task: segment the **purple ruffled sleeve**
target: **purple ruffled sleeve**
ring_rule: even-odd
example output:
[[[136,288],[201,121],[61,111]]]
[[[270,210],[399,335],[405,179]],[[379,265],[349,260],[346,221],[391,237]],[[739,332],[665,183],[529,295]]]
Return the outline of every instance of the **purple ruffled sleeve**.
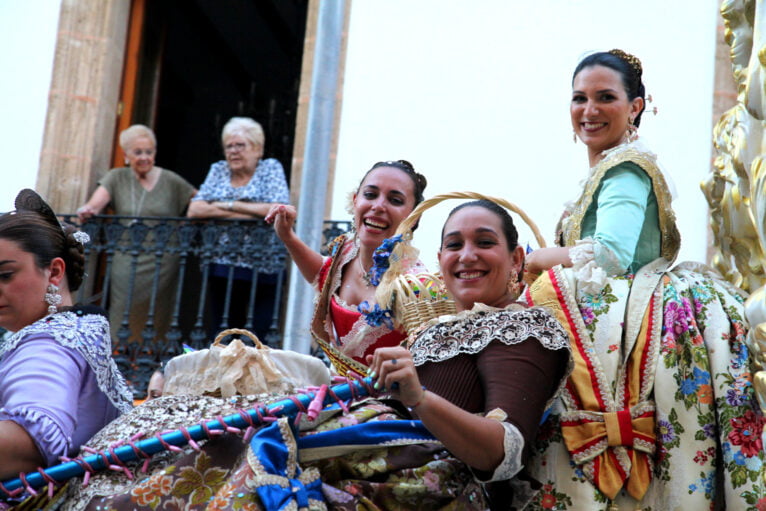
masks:
[[[31,335],[0,360],[0,420],[12,420],[25,429],[34,440],[43,457],[49,465],[57,463],[60,456],[72,455],[98,430],[118,415],[117,410],[99,389],[93,372],[83,357],[73,349],[61,346],[45,334]]]

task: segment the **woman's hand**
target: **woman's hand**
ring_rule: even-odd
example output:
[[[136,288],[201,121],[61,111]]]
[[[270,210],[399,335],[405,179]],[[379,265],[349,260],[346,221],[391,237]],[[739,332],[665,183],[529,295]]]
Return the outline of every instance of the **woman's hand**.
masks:
[[[75,211],[81,224],[82,223],[94,215],[100,214],[109,203],[111,201],[111,197],[108,191],[103,186],[99,185],[93,193],[89,200]]]
[[[376,379],[375,388],[380,389],[384,388],[390,390],[394,396],[406,406],[413,407],[420,403],[425,392],[421,385],[409,350],[402,347],[392,347],[388,348],[378,348],[373,355],[368,355],[366,360],[371,372],[369,374]]]
[[[78,217],[79,222],[82,224],[98,212],[95,209],[90,207],[87,203],[76,210],[76,213]]]
[[[268,223],[273,224],[276,233],[280,239],[285,240],[292,232],[295,221],[297,217],[297,210],[294,206],[286,204],[275,204],[270,209],[264,220]]]

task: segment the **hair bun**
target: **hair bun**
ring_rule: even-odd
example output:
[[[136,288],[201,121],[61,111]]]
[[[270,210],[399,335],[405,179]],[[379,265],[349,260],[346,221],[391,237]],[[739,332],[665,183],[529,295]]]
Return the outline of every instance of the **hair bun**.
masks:
[[[18,193],[14,204],[16,210],[29,211],[35,212],[40,214],[47,220],[56,225],[60,225],[60,224],[53,210],[42,198],[38,193],[31,189],[23,189]]]
[[[611,49],[608,53],[613,55],[627,62],[634,70],[639,80],[641,79],[642,75],[642,66],[641,62],[639,58],[620,49]]]
[[[397,160],[397,161],[401,166],[410,171],[415,172],[414,166],[408,161],[407,160],[399,159],[401,160]]]
[[[421,191],[425,189],[427,185],[427,181],[426,177],[422,174],[415,172],[415,176]]]

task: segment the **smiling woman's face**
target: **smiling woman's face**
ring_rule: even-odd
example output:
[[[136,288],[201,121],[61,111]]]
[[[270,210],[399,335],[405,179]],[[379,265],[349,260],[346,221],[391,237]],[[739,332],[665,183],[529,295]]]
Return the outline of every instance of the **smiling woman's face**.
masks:
[[[582,68],[574,79],[570,113],[573,130],[593,154],[598,154],[619,144],[625,139],[628,126],[641,110],[644,101],[639,97],[629,101],[620,73],[610,68],[599,65]]]
[[[509,279],[518,274],[520,264],[518,250],[510,251],[503,231],[501,219],[494,213],[482,207],[474,206],[463,208],[453,213],[444,226],[441,248],[438,257],[444,283],[455,301],[458,310],[470,310],[476,302],[496,307],[506,307],[513,299],[508,288]]]
[[[129,167],[140,177],[146,176],[153,168],[156,154],[156,147],[149,137],[141,136],[134,139],[125,150],[125,154]]]
[[[414,184],[412,180],[403,170],[393,167],[381,166],[369,172],[354,196],[354,221],[360,243],[376,248],[386,239],[394,235],[399,225],[409,214],[414,208],[415,201],[414,194]]]
[[[49,281],[50,271],[37,268],[33,254],[23,251],[19,245],[15,242],[0,238],[0,327],[15,332],[45,316],[47,312],[48,305],[43,301]]]

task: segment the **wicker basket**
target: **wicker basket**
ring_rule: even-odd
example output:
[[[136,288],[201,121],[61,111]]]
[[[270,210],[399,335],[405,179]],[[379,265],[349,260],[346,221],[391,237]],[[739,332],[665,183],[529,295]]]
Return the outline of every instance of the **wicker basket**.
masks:
[[[503,199],[489,196],[474,192],[454,192],[435,196],[421,202],[398,227],[396,234],[402,236],[402,240],[392,251],[390,258],[390,267],[383,275],[376,291],[376,302],[392,310],[395,321],[409,333],[413,332],[426,322],[442,315],[455,313],[455,305],[448,293],[439,274],[422,273],[413,275],[404,272],[410,263],[417,258],[418,250],[411,246],[412,229],[425,211],[447,199],[458,199],[489,200],[517,214],[531,229],[540,247],[546,247],[545,241],[535,223],[518,206]]]
[[[433,318],[456,313],[455,304],[449,295],[439,274],[421,273],[417,274],[403,274],[393,281],[396,307],[402,312],[397,320],[407,332],[411,332],[419,326]]]

